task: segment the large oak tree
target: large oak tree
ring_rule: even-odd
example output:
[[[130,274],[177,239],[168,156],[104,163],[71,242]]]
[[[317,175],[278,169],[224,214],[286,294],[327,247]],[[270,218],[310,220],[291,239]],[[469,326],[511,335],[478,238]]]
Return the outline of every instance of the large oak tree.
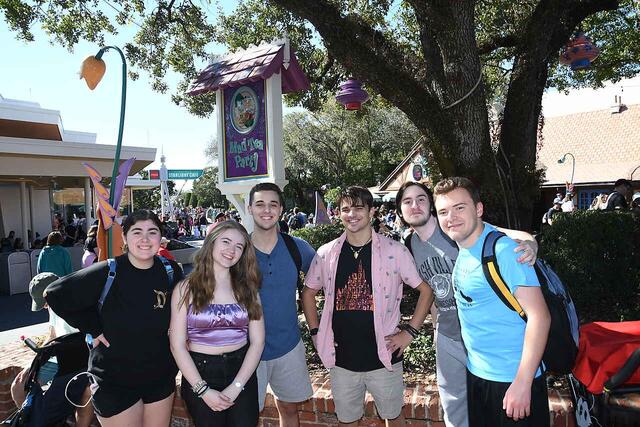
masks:
[[[105,33],[117,31],[118,26],[135,21],[140,30],[125,48],[131,64],[152,76],[154,89],[161,91],[173,90],[172,98],[200,116],[212,112],[213,96],[184,97],[185,86],[203,64],[211,40],[236,49],[288,34],[313,85],[310,92],[292,96],[287,100],[314,109],[335,92],[338,82],[351,75],[363,81],[368,89],[400,109],[424,136],[424,141],[444,175],[467,175],[480,184],[491,218],[512,226],[528,226],[541,175],[535,164],[541,118],[541,101],[544,88],[553,86],[561,89],[578,85],[601,85],[604,80],[636,75],[640,61],[640,26],[636,0],[245,0],[231,13],[210,3],[187,0],[163,0],[152,3],[135,0],[0,0],[0,8],[9,24],[23,40],[33,38],[29,28],[38,21],[55,40],[71,49],[80,38],[100,43]],[[591,70],[574,73],[557,64],[561,48],[578,28],[585,30],[604,51]],[[185,76],[178,88],[169,88],[164,78],[170,69]],[[495,121],[490,116],[491,104],[503,105]]]

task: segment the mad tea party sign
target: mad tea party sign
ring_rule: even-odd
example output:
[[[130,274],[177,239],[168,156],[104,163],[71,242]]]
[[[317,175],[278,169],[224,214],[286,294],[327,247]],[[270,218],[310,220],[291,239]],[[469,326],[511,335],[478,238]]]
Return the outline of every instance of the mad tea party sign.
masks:
[[[224,118],[224,139],[223,143],[224,155],[224,181],[227,182],[265,177],[269,175],[268,166],[268,147],[266,117],[265,80],[260,80],[237,87],[225,88],[223,92]]]

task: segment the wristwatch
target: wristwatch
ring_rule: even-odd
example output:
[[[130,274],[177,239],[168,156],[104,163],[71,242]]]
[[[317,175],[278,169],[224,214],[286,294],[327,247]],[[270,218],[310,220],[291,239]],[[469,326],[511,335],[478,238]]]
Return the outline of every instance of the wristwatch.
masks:
[[[309,332],[311,336],[316,336],[318,333],[319,329],[316,327],[317,328],[313,328],[309,329]]]

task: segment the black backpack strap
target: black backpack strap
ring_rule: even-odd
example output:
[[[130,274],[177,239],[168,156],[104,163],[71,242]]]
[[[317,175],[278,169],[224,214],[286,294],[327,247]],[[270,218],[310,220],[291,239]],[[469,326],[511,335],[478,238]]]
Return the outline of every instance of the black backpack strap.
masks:
[[[414,233],[414,232],[412,229],[409,234],[405,237],[404,242],[405,247],[408,249],[411,254],[412,255],[413,255],[412,246],[412,240]]]
[[[280,233],[291,256],[297,269],[298,275],[297,287],[300,292],[304,286],[304,273],[302,270],[302,257],[299,249],[293,237],[285,233]]]
[[[103,305],[116,277],[116,260],[113,258],[108,258],[107,262],[109,269],[108,275],[106,280],[102,291],[98,301],[98,311],[101,312]]]
[[[482,265],[484,274],[487,281],[498,298],[510,309],[516,312],[526,322],[527,316],[517,300],[508,287],[501,276],[495,252],[495,247],[497,240],[506,235],[498,231],[491,231],[487,236],[484,242],[482,250]]]
[[[173,288],[174,282],[174,271],[173,267],[170,262],[167,258],[162,256],[158,256],[158,257],[163,264],[165,268],[169,281],[169,290],[170,292]]]

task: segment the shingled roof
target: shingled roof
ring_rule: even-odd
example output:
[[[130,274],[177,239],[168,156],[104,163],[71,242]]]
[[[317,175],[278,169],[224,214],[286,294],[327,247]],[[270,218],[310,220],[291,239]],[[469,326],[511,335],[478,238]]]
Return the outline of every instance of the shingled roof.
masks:
[[[301,68],[293,51],[290,47],[288,41],[284,39],[251,47],[245,50],[235,52],[223,57],[218,57],[211,62],[191,84],[187,94],[196,95],[229,87],[236,87],[250,82],[270,78],[273,74],[281,72],[282,92],[287,93],[309,89],[310,85],[308,80]]]
[[[640,165],[640,104],[626,106],[621,105],[618,113],[612,114],[610,109],[546,118],[544,123],[542,147],[538,156],[538,167],[546,167],[546,181],[542,187],[563,185],[570,180],[572,164],[570,157],[561,165],[557,162],[567,151],[575,156],[575,166],[574,185],[595,184],[610,184],[619,178],[630,178],[632,171]],[[640,169],[634,175],[634,180],[640,179]]]

